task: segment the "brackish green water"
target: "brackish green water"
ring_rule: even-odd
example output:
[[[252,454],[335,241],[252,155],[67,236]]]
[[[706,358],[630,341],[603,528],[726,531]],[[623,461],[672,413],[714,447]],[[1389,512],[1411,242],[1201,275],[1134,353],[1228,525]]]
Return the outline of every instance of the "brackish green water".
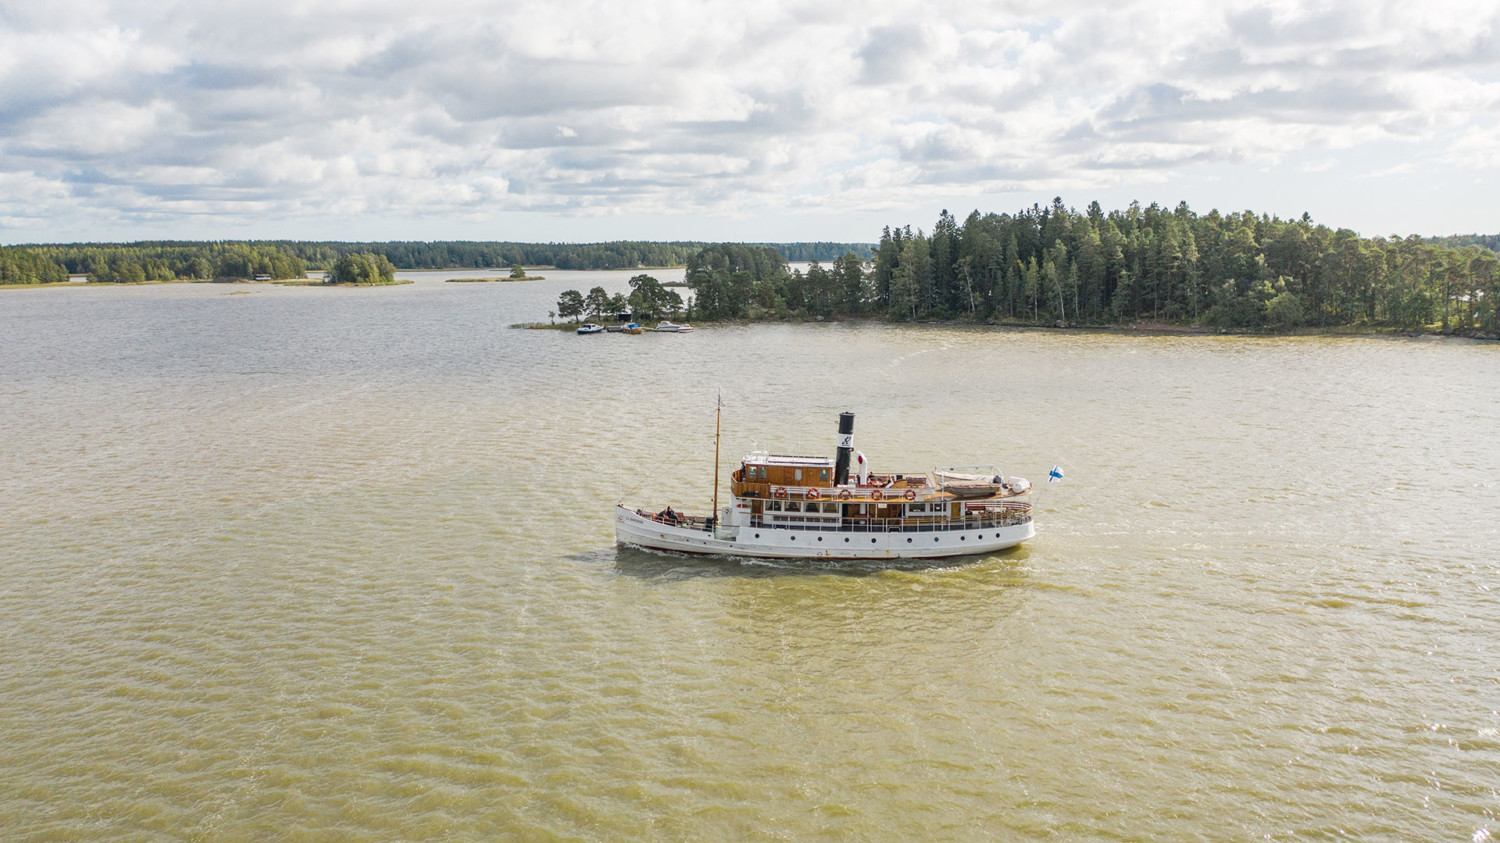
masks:
[[[623,287],[630,273],[548,273],[544,283],[463,285],[420,274],[414,286],[352,290],[204,285],[0,291],[0,834],[7,839],[150,838],[525,839],[1295,838],[1482,839],[1500,807],[1500,346],[1442,340],[1149,337],[870,325],[765,325],[635,337],[510,330],[507,324],[542,317],[563,288]],[[713,403],[723,388],[725,467],[750,448],[831,454],[838,411],[856,411],[856,441],[878,470],[984,461],[1039,481],[1059,462],[1066,481],[1038,486],[1038,539],[1011,553],[932,565],[807,567],[696,560],[615,549],[610,508],[616,499],[702,512],[711,493]]]

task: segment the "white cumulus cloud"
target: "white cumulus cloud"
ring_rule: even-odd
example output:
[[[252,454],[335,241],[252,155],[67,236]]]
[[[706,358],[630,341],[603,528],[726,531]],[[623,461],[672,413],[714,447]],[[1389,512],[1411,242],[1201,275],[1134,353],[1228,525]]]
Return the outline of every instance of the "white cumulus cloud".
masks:
[[[626,4],[583,2],[230,2],[220,4],[26,0],[0,10],[0,186],[0,240],[88,237],[88,230],[218,236],[304,220],[343,221],[350,237],[371,236],[370,221],[446,217],[471,221],[523,211],[565,219],[628,215],[812,215],[888,211],[1011,194],[1088,193],[1167,183],[1207,167],[1247,167],[1261,178],[1288,157],[1307,157],[1286,176],[1335,173],[1331,161],[1352,150],[1399,150],[1360,176],[1500,167],[1493,117],[1500,103],[1500,7],[1487,2],[1262,2],[974,3],[898,0],[856,5],[810,0],[750,4],[672,0]],[[725,223],[724,239],[756,238]]]

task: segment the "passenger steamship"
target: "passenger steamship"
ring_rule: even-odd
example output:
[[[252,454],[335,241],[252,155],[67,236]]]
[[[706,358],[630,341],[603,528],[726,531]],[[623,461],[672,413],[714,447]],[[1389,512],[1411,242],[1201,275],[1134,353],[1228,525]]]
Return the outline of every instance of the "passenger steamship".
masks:
[[[836,457],[787,456],[758,451],[745,456],[731,477],[729,504],[719,507],[718,449],[716,432],[714,516],[685,515],[668,508],[653,512],[618,504],[615,511],[617,544],[653,550],[760,558],[885,559],[936,558],[986,553],[1013,547],[1035,535],[1027,480],[1003,476],[992,468],[968,467],[917,473],[873,473],[853,446],[853,413],[841,413]]]

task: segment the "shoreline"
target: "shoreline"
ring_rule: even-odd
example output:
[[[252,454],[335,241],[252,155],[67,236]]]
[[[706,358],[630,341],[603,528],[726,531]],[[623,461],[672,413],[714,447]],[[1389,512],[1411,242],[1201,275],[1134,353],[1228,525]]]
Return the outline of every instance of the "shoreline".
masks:
[[[1335,326],[1325,327],[1302,327],[1289,332],[1219,329],[1202,326],[1181,326],[1162,323],[1135,323],[1127,325],[1049,325],[1014,322],[974,322],[958,320],[932,320],[912,322],[893,322],[877,318],[785,319],[708,321],[683,317],[683,321],[698,327],[737,327],[768,324],[801,325],[866,324],[900,326],[928,325],[948,328],[1001,329],[1013,331],[1065,332],[1118,334],[1132,336],[1180,336],[1268,338],[1382,337],[1412,339],[1427,337],[1493,342],[1500,341],[1500,336],[1480,332],[1442,331],[1437,329],[1416,331],[1379,327]],[[578,324],[566,323],[521,322],[510,324],[510,328],[532,330],[576,330]]]

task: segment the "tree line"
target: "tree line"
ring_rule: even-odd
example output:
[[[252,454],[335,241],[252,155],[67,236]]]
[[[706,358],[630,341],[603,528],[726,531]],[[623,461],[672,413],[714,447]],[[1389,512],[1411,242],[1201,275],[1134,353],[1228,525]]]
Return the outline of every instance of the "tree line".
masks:
[[[1183,202],[1171,211],[1155,204],[1104,213],[1096,201],[1081,213],[1056,201],[1012,214],[972,213],[962,222],[944,210],[929,234],[907,226],[885,229],[869,263],[847,253],[827,268],[816,262],[805,272],[789,271],[775,250],[730,244],[704,247],[687,262],[686,280],[694,294],[689,313],[703,319],[838,317],[881,317],[897,321],[948,320],[1034,324],[1105,325],[1151,323],[1243,330],[1285,331],[1307,326],[1479,332],[1494,336],[1500,329],[1500,256],[1476,242],[1447,246],[1418,237],[1362,237],[1352,231],[1315,224],[1307,214],[1293,221],[1250,212],[1198,215]]]
[[[269,277],[273,279],[303,278],[306,268],[304,261],[274,246],[258,242],[207,242],[151,241],[126,244],[65,244],[10,247],[3,252],[29,255],[32,260],[50,264],[60,270],[63,281],[70,275],[86,275],[94,282],[134,282]],[[36,281],[9,281],[3,283],[40,283]]]
[[[68,273],[61,265],[34,252],[23,249],[0,247],[0,285],[28,285],[65,282],[69,280]]]
[[[550,266],[565,270],[603,270],[683,266],[691,256],[709,244],[695,241],[616,241],[584,244],[469,241],[398,241],[377,243],[337,242],[264,241],[304,260],[310,268],[321,269],[331,265],[339,256],[349,253],[368,253],[385,256],[397,269],[503,268],[518,264],[525,266]],[[832,260],[850,250],[867,258],[873,254],[872,244],[820,242],[801,242],[781,244],[753,244],[771,246],[790,261]]]
[[[1148,323],[1245,330],[1353,327],[1500,334],[1500,235],[1369,237],[1315,223],[1308,215],[1290,220],[1252,212],[1195,214],[1184,202],[1171,209],[1154,204],[1104,212],[1096,201],[1080,212],[1056,200],[1011,214],[971,212],[962,222],[944,210],[929,233],[908,226],[886,227],[873,250],[854,244],[645,243],[541,244],[460,241],[368,243],[281,241],[151,241],[126,244],[57,244],[0,248],[0,284],[36,284],[85,273],[95,282],[304,276],[307,268],[332,269],[346,256],[358,255],[364,278],[384,277],[386,267],[406,269],[527,264],[583,269],[682,264],[692,296],[686,307],[689,318],[719,319],[878,317],[903,321],[924,320],[1093,325]],[[678,313],[650,287],[638,300],[652,313]],[[813,259],[806,271],[789,271],[788,256]]]
[[[627,269],[644,266],[681,266],[691,253],[702,247],[703,243],[624,241],[583,244],[463,241],[328,242],[270,241],[275,245],[303,259],[314,269],[329,266],[345,253],[367,253],[383,256],[399,269],[507,268],[517,264],[528,266],[554,266],[560,269],[577,270]]]
[[[685,265],[689,258],[708,244],[690,241],[662,242],[627,241],[581,244],[460,241],[419,242],[415,241],[365,242],[268,240],[264,241],[146,241],[119,244],[99,243],[29,245],[0,249],[0,284],[46,283],[37,279],[84,275],[97,282],[128,282],[252,278],[263,275],[276,279],[305,277],[306,269],[331,270],[347,255],[369,255],[383,259],[396,269],[499,268],[543,265],[572,270],[626,269],[647,266],[677,267]],[[787,258],[796,261],[831,259],[850,250],[869,258],[871,244],[815,243],[769,244]]]
[[[1500,251],[1500,234],[1481,235],[1476,233],[1466,235],[1454,235],[1428,238],[1426,242],[1449,248],[1458,248],[1474,245],[1481,246],[1492,251]]]
[[[805,274],[800,269],[788,272],[788,261],[771,247],[736,244],[720,244],[704,248],[689,260],[683,278],[694,294],[689,316],[704,319],[758,319],[788,316],[825,317],[842,316],[857,317],[874,311],[874,291],[868,282],[864,260],[850,251],[835,259],[831,270],[824,269],[819,261],[813,261]]]

